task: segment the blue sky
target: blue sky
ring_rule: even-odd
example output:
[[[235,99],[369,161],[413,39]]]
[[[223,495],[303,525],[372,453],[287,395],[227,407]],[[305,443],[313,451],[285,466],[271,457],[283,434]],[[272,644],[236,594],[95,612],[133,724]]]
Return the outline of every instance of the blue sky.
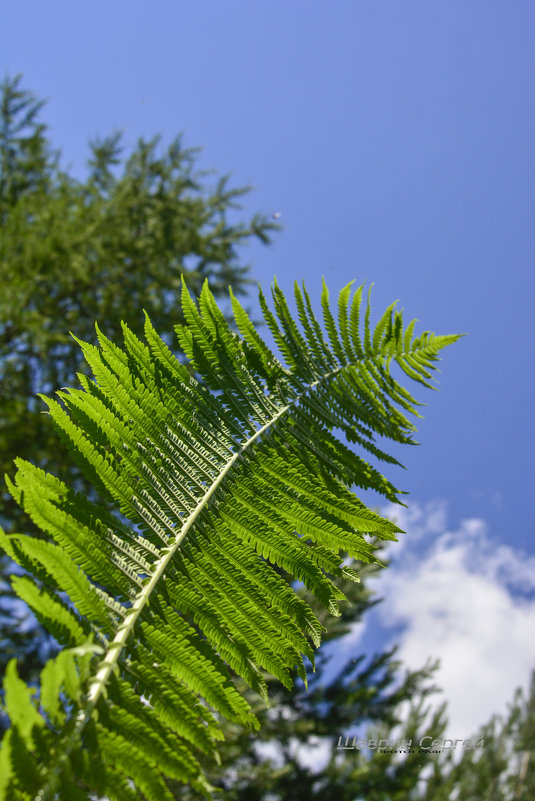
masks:
[[[341,0],[330,4],[300,0],[263,2],[125,2],[77,4],[54,0],[46,4],[9,4],[3,9],[0,39],[0,72],[24,74],[24,86],[49,100],[43,115],[52,139],[75,174],[83,175],[88,139],[123,129],[127,145],[162,132],[165,143],[183,130],[186,145],[204,147],[200,165],[231,173],[233,185],[253,184],[256,190],[244,198],[244,214],[280,212],[284,228],[270,249],[253,244],[242,256],[252,264],[251,276],[267,286],[275,273],[284,291],[303,278],[318,301],[323,273],[333,293],[350,280],[376,282],[371,300],[377,316],[397,297],[408,319],[418,317],[421,330],[470,334],[444,352],[439,394],[416,388],[415,396],[429,404],[418,426],[419,448],[391,449],[409,470],[388,473],[420,511],[426,537],[409,541],[415,561],[407,576],[417,576],[448,532],[467,533],[466,521],[479,521],[479,544],[465,550],[457,584],[447,590],[462,600],[471,576],[485,577],[487,589],[502,580],[489,569],[489,556],[505,548],[518,570],[503,580],[505,611],[533,604],[535,569],[529,580],[524,575],[535,554],[531,503],[533,435],[533,276],[535,249],[535,110],[533,96],[535,7],[532,2],[369,2]],[[527,680],[528,663],[535,664],[535,652],[528,642],[535,618],[527,614],[510,657],[523,665],[519,674],[505,664],[496,681],[508,684],[507,698],[518,682]],[[376,620],[377,628],[364,633],[360,643],[367,647],[388,638],[388,620]],[[471,638],[480,650],[500,648],[500,632],[479,648],[479,624],[474,616]],[[413,608],[397,624],[407,643],[416,614]],[[429,523],[438,508],[443,509],[442,527]]]

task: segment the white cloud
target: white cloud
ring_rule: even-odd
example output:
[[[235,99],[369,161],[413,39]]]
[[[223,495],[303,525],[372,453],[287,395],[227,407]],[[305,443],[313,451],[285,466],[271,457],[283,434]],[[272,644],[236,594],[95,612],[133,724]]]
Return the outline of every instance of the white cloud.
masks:
[[[495,713],[503,713],[517,686],[527,687],[531,671],[535,664],[535,557],[496,542],[489,536],[485,522],[479,519],[463,520],[454,532],[447,529],[445,501],[434,501],[423,506],[413,503],[410,509],[389,508],[381,510],[385,516],[395,517],[398,523],[407,533],[387,552],[393,562],[376,580],[374,588],[384,600],[379,609],[383,626],[398,628],[394,641],[400,644],[399,657],[408,668],[415,669],[422,667],[428,658],[440,659],[442,665],[436,675],[436,682],[444,691],[439,700],[448,699],[449,721],[447,736],[469,737]],[[433,540],[430,548],[423,544],[424,537]]]

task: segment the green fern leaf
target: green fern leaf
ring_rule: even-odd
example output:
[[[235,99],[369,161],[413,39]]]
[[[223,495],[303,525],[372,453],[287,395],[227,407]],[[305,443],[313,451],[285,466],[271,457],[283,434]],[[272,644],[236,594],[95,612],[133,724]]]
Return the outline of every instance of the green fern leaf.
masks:
[[[321,300],[324,331],[313,310],[306,288],[295,285],[296,318],[276,282],[272,288],[273,312],[260,289],[260,307],[283,359],[272,353],[231,291],[230,297],[239,334],[230,328],[205,282],[197,305],[183,282],[182,305],[185,323],[175,329],[187,366],[177,359],[146,318],[144,343],[123,324],[124,348],[117,347],[97,328],[99,347],[80,342],[94,380],[79,375],[81,388],[59,391],[57,400],[45,398],[52,424],[107,505],[95,503],[29,463],[18,460],[15,478],[6,480],[10,492],[49,540],[0,533],[0,546],[28,572],[12,586],[66,648],[43,668],[39,693],[31,693],[10,663],[5,682],[5,705],[11,724],[0,751],[0,799],[31,798],[38,801],[106,795],[118,801],[172,799],[168,781],[188,782],[208,796],[210,791],[197,761],[201,753],[217,755],[221,717],[255,729],[258,720],[233,681],[233,672],[268,701],[265,670],[290,688],[294,672],[306,682],[306,657],[312,663],[323,629],[313,612],[276,570],[280,568],[305,585],[334,616],[345,598],[334,582],[337,577],[359,581],[358,573],[343,564],[346,553],[363,563],[377,562],[373,538],[394,540],[401,530],[364,506],[352,487],[372,489],[398,503],[400,491],[337,435],[388,463],[399,463],[376,445],[376,436],[411,444],[414,427],[403,412],[416,415],[417,400],[389,374],[393,360],[412,379],[429,387],[439,351],[459,338],[425,333],[415,339],[413,322],[404,331],[402,313],[390,305],[372,332],[369,296],[362,334],[359,321],[362,286],[351,296],[352,282],[341,290],[335,320],[324,281]]]

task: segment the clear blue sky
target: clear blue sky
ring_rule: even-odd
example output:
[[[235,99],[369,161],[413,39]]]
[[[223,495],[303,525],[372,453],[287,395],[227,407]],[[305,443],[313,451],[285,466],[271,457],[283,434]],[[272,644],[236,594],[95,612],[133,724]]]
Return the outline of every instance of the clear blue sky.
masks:
[[[445,352],[440,394],[416,388],[416,397],[429,403],[419,427],[420,447],[394,452],[409,469],[388,475],[420,505],[445,498],[451,525],[458,530],[462,519],[482,519],[497,544],[535,555],[532,518],[534,353],[533,316],[535,237],[535,110],[533,94],[535,6],[531,1],[372,2],[341,0],[331,3],[296,0],[201,2],[118,0],[85,4],[51,0],[47,3],[9,3],[3,8],[0,41],[0,71],[24,74],[25,87],[50,100],[43,114],[52,138],[76,174],[83,174],[88,139],[122,128],[127,144],[161,132],[166,142],[183,130],[187,145],[204,147],[200,165],[231,173],[234,185],[253,184],[256,190],[244,198],[245,214],[281,212],[284,229],[270,249],[255,245],[242,255],[252,263],[252,276],[267,285],[275,273],[283,289],[289,291],[294,280],[305,278],[312,295],[319,299],[321,274],[335,291],[352,279],[376,282],[372,298],[377,315],[397,297],[408,318],[419,317],[421,329],[470,334]]]

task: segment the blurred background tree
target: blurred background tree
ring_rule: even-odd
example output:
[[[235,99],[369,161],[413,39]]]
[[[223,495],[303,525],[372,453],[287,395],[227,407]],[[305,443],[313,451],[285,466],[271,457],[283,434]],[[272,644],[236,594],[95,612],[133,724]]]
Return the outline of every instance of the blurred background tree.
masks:
[[[517,690],[505,716],[496,715],[484,725],[473,739],[474,743],[484,741],[481,748],[457,750],[446,750],[433,765],[434,770],[425,784],[425,792],[413,797],[419,801],[506,801],[532,801],[535,797],[535,671],[533,671],[530,686],[527,693],[521,689]]]
[[[236,201],[250,188],[229,188],[227,175],[210,184],[208,172],[195,169],[199,149],[185,149],[179,136],[164,150],[157,138],[139,141],[130,155],[123,157],[120,133],[91,143],[87,177],[80,181],[61,168],[59,152],[53,150],[40,116],[44,103],[21,86],[21,75],[0,83],[0,347],[0,383],[3,392],[0,413],[0,474],[13,473],[13,461],[17,456],[29,460],[71,484],[90,492],[52,427],[36,394],[78,384],[76,373],[85,369],[80,348],[68,333],[95,343],[95,320],[112,340],[121,341],[121,319],[137,334],[142,336],[145,308],[159,333],[173,346],[173,325],[179,322],[178,289],[182,275],[196,294],[206,277],[215,296],[228,299],[228,284],[242,295],[250,282],[249,267],[240,265],[239,247],[255,239],[269,245],[271,234],[281,226],[258,214],[245,223],[228,221],[239,206]],[[2,580],[0,606],[0,676],[11,655],[19,657],[22,677],[29,679],[42,660],[45,634],[24,617],[13,621],[14,608],[6,582]],[[0,523],[6,531],[37,531],[9,496],[3,484],[0,494]],[[2,561],[2,577],[10,571],[9,563]]]

